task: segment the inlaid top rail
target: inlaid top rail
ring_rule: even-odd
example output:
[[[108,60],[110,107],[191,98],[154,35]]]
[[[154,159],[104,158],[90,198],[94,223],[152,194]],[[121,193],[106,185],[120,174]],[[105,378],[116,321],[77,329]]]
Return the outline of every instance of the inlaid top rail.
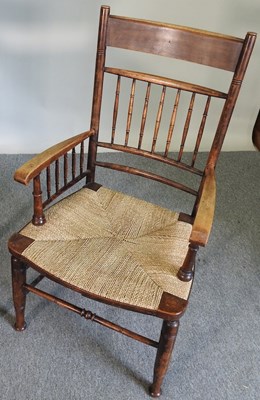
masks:
[[[231,36],[219,34],[202,30],[190,28],[164,23],[114,16],[110,16],[108,22],[108,28],[106,42],[108,46],[138,51],[180,59],[214,67],[229,71],[234,71],[242,49],[243,39]]]
[[[198,85],[181,81],[176,80],[169,78],[155,75],[151,74],[128,70],[120,69],[119,68],[106,67],[105,72],[128,78],[134,79],[151,83],[161,85],[172,88],[177,89],[183,90],[213,97],[226,99],[227,94],[213,89]]]

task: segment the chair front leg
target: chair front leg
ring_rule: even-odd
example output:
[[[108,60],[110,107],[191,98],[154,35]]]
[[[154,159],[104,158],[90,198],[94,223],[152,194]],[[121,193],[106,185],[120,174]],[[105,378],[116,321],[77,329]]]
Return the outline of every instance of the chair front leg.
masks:
[[[25,307],[26,299],[26,294],[24,286],[26,282],[26,268],[25,264],[13,256],[12,256],[11,260],[12,268],[12,277],[13,299],[16,316],[16,321],[14,327],[17,331],[22,331],[26,328],[26,324],[24,318]]]
[[[154,374],[153,383],[150,387],[149,392],[152,397],[159,397],[161,393],[161,385],[165,375],[167,371],[171,356],[178,331],[179,321],[170,321],[164,320],[162,326],[161,334],[154,367]]]

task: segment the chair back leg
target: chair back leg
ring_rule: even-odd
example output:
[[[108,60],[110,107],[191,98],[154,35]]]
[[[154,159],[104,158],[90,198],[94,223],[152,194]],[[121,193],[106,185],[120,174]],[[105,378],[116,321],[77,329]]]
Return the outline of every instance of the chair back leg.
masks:
[[[14,326],[17,331],[23,331],[26,327],[24,316],[26,299],[26,290],[24,286],[26,282],[26,265],[12,255],[11,261],[12,269],[12,275],[13,297],[14,305],[16,317],[15,325]]]
[[[162,326],[161,333],[154,368],[154,374],[153,383],[150,387],[150,395],[153,397],[159,397],[161,393],[161,385],[163,381],[165,375],[167,371],[173,349],[177,334],[179,325],[179,321],[170,321],[164,320]]]
[[[252,139],[253,143],[256,148],[256,149],[260,151],[260,109],[259,111],[256,120],[253,130],[252,135]]]

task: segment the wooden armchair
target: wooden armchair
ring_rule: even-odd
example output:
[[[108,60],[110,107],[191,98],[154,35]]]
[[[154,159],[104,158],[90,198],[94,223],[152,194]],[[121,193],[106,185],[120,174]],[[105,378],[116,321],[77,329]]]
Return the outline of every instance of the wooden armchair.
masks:
[[[178,26],[111,15],[109,7],[103,5],[101,9],[97,51],[92,113],[89,130],[55,145],[27,162],[15,172],[14,180],[26,185],[33,181],[34,211],[32,221],[9,239],[9,248],[12,258],[13,297],[16,315],[15,329],[22,332],[26,326],[24,316],[26,295],[31,292],[80,315],[157,349],[153,382],[150,388],[150,396],[160,396],[162,382],[167,370],[178,329],[180,318],[186,310],[193,280],[196,254],[200,246],[205,246],[208,240],[213,220],[216,190],[214,170],[252,51],[256,37],[255,33],[248,33],[244,39]],[[143,52],[145,68],[147,53],[154,54],[154,69],[162,56],[187,62],[188,67],[197,64],[203,68],[223,70],[229,80],[227,91],[139,71],[118,68],[110,61],[108,66],[106,57],[111,48],[123,49],[128,54],[134,51]],[[159,342],[133,332],[77,306],[43,291],[36,286],[44,277],[92,299],[129,310],[151,315],[163,319]],[[174,188],[183,192],[193,200],[190,212],[176,212],[103,186],[95,181],[95,172],[98,167],[111,169],[156,181]],[[99,149],[122,152],[133,161],[133,156],[150,159],[154,172],[141,169],[134,164],[122,165],[100,160]],[[197,156],[205,136],[211,136],[212,144],[204,167]],[[196,179],[192,185],[173,179],[177,170]],[[26,268],[33,268],[41,274],[31,284],[26,281]],[[158,174],[157,164],[165,164],[172,172],[165,177]],[[207,122],[212,110],[215,121],[215,132],[207,132]],[[107,119],[102,127],[102,109],[110,110],[111,122],[109,129]],[[193,144],[190,161],[186,160],[184,151],[189,139]],[[65,197],[64,193],[77,183],[77,190]],[[167,122],[168,129],[164,129],[162,120]],[[86,158],[85,149],[88,142],[88,154]],[[62,200],[53,202],[62,194]],[[215,110],[220,110],[218,119]]]

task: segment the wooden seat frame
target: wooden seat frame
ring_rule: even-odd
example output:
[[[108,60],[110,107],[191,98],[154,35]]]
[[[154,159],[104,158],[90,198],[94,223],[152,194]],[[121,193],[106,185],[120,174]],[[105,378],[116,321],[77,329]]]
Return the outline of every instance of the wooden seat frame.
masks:
[[[32,221],[34,225],[39,226],[49,222],[45,219],[44,211],[55,199],[81,180],[94,189],[98,187],[95,181],[95,173],[96,167],[108,168],[152,179],[184,191],[195,197],[193,210],[189,215],[181,212],[179,219],[192,224],[192,230],[185,260],[178,274],[179,279],[186,281],[193,280],[195,259],[199,246],[205,246],[208,240],[213,221],[216,191],[215,176],[215,167],[255,42],[256,33],[248,33],[244,39],[178,26],[111,15],[109,6],[101,6],[91,122],[89,130],[55,145],[27,162],[15,172],[14,180],[26,185],[33,181],[34,212]],[[15,329],[19,331],[25,330],[26,325],[24,317],[26,294],[32,292],[82,316],[156,348],[157,352],[154,369],[154,378],[150,390],[151,396],[158,397],[161,392],[161,385],[167,370],[178,329],[180,319],[187,307],[188,301],[172,296],[167,298],[157,311],[141,310],[132,306],[122,305],[94,295],[89,297],[112,305],[150,314],[163,319],[161,334],[158,342],[133,332],[41,290],[35,287],[45,277],[60,282],[31,263],[22,256],[22,252],[28,245],[28,238],[16,232],[9,240],[9,247],[12,257],[13,296],[16,315]],[[106,50],[110,47],[142,52],[191,62],[232,72],[232,79],[227,93],[201,86],[155,75],[106,66]],[[99,147],[128,153],[165,163],[170,166],[197,175],[201,180],[197,190],[151,172],[144,171],[139,168],[105,162],[97,159],[97,151]],[[199,148],[211,98],[223,99],[224,104],[205,167],[202,171],[194,165]],[[111,142],[100,141],[99,136],[101,105],[104,78],[105,74],[116,75],[117,79],[116,95],[114,102]],[[195,147],[191,164],[183,162],[183,151],[189,127],[194,99],[197,94],[206,96],[207,100]],[[192,94],[184,128],[179,152],[175,159],[169,156],[170,147],[178,102],[178,96],[182,90]],[[129,145],[129,138],[136,81],[146,82],[147,86],[146,99],[142,115],[142,122],[137,148]],[[150,151],[141,147],[149,100],[150,88],[154,84],[163,87]],[[117,143],[115,138],[120,86],[120,81],[123,77],[132,81],[124,144]],[[164,153],[155,152],[159,130],[165,92],[167,88],[174,88],[177,93]],[[30,284],[26,282],[26,270],[30,267],[42,273]],[[46,197],[42,192],[42,175],[46,170]],[[85,167],[85,141],[89,141],[87,166]],[[54,190],[52,190],[52,167],[54,172]],[[61,167],[63,171],[63,182],[60,181]],[[80,155],[76,157],[78,147]],[[71,179],[68,171],[71,167]]]

